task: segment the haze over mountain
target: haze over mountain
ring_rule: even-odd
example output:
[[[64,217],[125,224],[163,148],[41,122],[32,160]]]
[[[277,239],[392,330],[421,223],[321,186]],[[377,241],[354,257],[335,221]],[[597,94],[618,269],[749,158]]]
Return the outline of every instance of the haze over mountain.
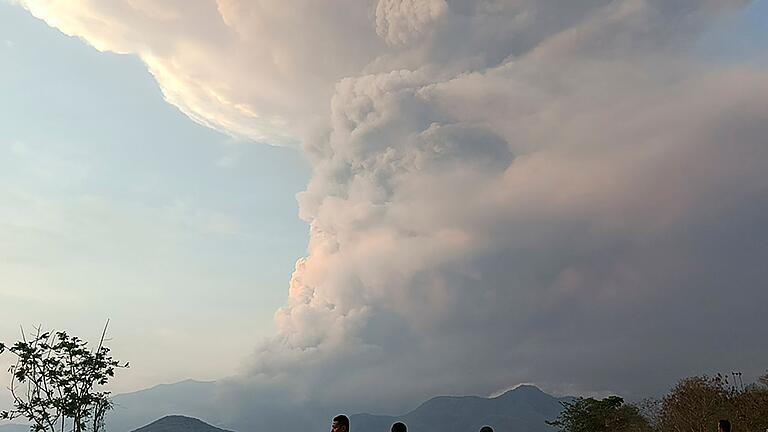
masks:
[[[206,382],[191,380],[187,380],[171,384],[163,384],[135,392],[117,395],[113,398],[114,406],[113,410],[108,413],[107,422],[109,429],[115,432],[127,432],[140,427],[165,416],[172,415],[183,415],[202,419],[210,423],[217,423],[216,412],[214,405],[216,384],[212,382]]]
[[[573,399],[554,397],[531,385],[521,385],[497,397],[459,396],[443,396],[435,397],[423,403],[416,408],[400,416],[381,415],[369,413],[352,414],[350,418],[356,432],[369,432],[386,431],[394,421],[404,421],[415,430],[426,432],[456,432],[476,430],[485,423],[499,428],[497,430],[543,432],[553,430],[543,422],[555,418],[562,409],[560,402]],[[196,432],[216,432],[201,429],[201,420],[241,432],[257,432],[269,426],[255,418],[252,422],[243,422],[237,419],[223,420],[226,415],[226,407],[216,406],[215,383],[207,382],[184,381],[179,383],[159,386],[139,392],[115,396],[116,409],[108,417],[108,428],[114,432],[169,432],[181,431],[188,425]],[[332,414],[317,412],[316,424],[327,424]],[[284,422],[273,425],[283,430],[293,431],[291,418],[287,417]],[[158,417],[163,419],[147,425]],[[195,417],[191,421],[184,416]],[[301,416],[307,413],[292,413]]]
[[[30,428],[28,425],[16,424],[2,424],[4,425],[0,425],[0,432],[30,432]]]
[[[553,420],[562,410],[561,402],[571,400],[572,398],[556,398],[531,385],[522,385],[497,397],[489,398],[470,396],[451,397],[443,396],[434,398],[424,403],[414,410],[401,416],[390,416],[366,414],[357,414],[350,417],[354,432],[387,432],[392,423],[399,421],[405,422],[410,430],[422,432],[456,432],[477,431],[482,425],[489,425],[498,431],[548,432],[556,429],[545,424],[545,420]]]

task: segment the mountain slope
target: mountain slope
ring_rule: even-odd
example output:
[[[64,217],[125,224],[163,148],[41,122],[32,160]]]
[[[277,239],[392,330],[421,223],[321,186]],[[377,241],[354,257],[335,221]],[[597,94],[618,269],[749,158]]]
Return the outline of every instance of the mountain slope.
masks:
[[[230,432],[216,427],[195,418],[176,415],[170,415],[162,418],[138,429],[132,432]]]
[[[114,432],[128,432],[140,427],[169,414],[181,415],[204,419],[209,422],[218,423],[215,406],[215,399],[216,383],[188,380],[172,384],[162,384],[136,392],[117,395],[113,398],[114,408],[107,414],[107,422],[108,430]]]
[[[412,411],[401,416],[358,414],[351,416],[353,432],[387,432],[394,421],[405,421],[411,430],[421,432],[476,432],[482,425],[489,424],[498,431],[519,432],[553,432],[553,428],[548,427],[544,422],[555,418],[561,410],[560,402],[571,398],[556,398],[533,386],[523,385],[494,398],[486,398],[473,396],[435,397],[425,402]],[[179,383],[159,386],[133,393],[118,395],[114,398],[115,408],[108,416],[108,430],[112,432],[164,432],[136,429],[143,425],[158,427],[153,420],[172,414],[197,418],[242,432],[279,429],[289,432],[308,429],[297,425],[325,426],[332,413],[307,408],[296,412],[273,413],[279,424],[268,424],[269,419],[247,417],[247,411],[233,416],[216,396],[218,385],[214,382],[183,381]],[[27,432],[23,431],[4,431],[0,432]],[[217,432],[211,430],[199,432]]]
[[[536,387],[526,385],[515,388],[496,398],[486,398],[470,396],[456,397],[436,397],[426,402],[414,410],[400,417],[365,414],[353,415],[351,419],[352,429],[356,432],[375,432],[388,431],[391,424],[397,421],[404,421],[410,429],[422,432],[456,432],[477,431],[482,425],[490,425],[499,431],[522,432],[549,432],[555,430],[546,425],[544,421],[554,419],[562,410],[560,402],[570,398],[556,398],[545,393]]]

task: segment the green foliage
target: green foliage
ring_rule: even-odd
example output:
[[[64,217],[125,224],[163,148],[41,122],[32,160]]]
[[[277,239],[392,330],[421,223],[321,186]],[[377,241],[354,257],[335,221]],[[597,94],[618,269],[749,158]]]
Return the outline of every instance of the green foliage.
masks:
[[[638,408],[632,405],[625,404],[623,398],[616,396],[611,396],[601,400],[590,398],[579,398],[572,402],[562,402],[564,408],[558,419],[546,423],[559,429],[564,432],[609,432],[650,431],[650,427],[645,419],[641,416]]]
[[[11,381],[10,390],[13,397],[14,409],[0,412],[0,419],[9,420],[24,416],[31,424],[32,432],[99,432],[103,429],[105,413],[112,407],[109,397],[110,392],[100,390],[114,375],[116,368],[127,367],[111,357],[109,349],[103,345],[104,336],[96,350],[89,349],[86,342],[65,332],[42,332],[39,328],[34,338],[28,341],[24,338],[11,346],[0,343],[0,355],[6,350],[17,357],[16,363],[10,367]]]
[[[602,400],[588,399],[579,399],[571,403],[565,403],[563,412],[555,421],[547,423],[565,432],[638,431],[683,432],[711,432],[716,430],[718,420],[725,419],[730,420],[735,431],[763,432],[768,430],[768,374],[760,378],[756,383],[746,386],[742,384],[739,373],[732,373],[732,378],[719,374],[713,377],[699,376],[682,379],[663,399],[647,399],[641,403],[639,407],[624,404],[622,399],[614,396]]]

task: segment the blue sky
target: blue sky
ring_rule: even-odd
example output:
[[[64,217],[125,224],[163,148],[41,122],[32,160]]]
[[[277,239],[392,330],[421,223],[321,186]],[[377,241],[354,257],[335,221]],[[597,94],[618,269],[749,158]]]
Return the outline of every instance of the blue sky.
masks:
[[[706,52],[711,53],[716,57],[730,62],[751,61],[765,62],[766,58],[765,53],[765,42],[768,38],[768,0],[757,0],[738,13],[727,19],[704,35],[699,42],[700,49]]]
[[[78,39],[61,34],[19,7],[0,2],[0,293],[0,341],[17,338],[19,325],[63,328],[86,337],[97,335],[104,321],[110,317],[116,355],[135,364],[130,380],[120,381],[120,390],[186,378],[214,378],[233,372],[259,338],[273,332],[272,314],[285,300],[288,282],[296,259],[305,253],[307,226],[297,218],[296,193],[304,188],[309,168],[298,150],[236,140],[197,124],[164,101],[155,81],[135,56],[102,53]],[[191,340],[205,340],[203,353]]]

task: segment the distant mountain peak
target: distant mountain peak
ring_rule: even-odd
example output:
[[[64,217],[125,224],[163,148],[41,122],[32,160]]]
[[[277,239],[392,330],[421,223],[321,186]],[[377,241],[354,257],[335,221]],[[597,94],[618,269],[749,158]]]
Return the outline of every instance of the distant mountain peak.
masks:
[[[496,398],[502,398],[508,395],[513,394],[521,394],[534,395],[547,394],[536,386],[532,384],[521,384],[506,391],[495,397]]]
[[[535,432],[550,432],[555,430],[545,423],[557,417],[562,409],[560,399],[546,393],[534,385],[524,384],[511,389],[496,397],[460,396],[440,396],[432,398],[418,406],[415,410],[399,416],[390,416],[367,414],[353,415],[351,420],[355,425],[355,431],[372,432],[387,430],[394,421],[404,421],[411,428],[425,432],[457,432],[477,430],[484,425],[490,425],[499,430],[523,430]]]
[[[157,420],[147,425],[135,430],[134,432],[231,432],[211,425],[199,419],[191,417],[179,415],[168,415]]]
[[[510,390],[511,391],[519,390],[523,391],[532,390],[539,392],[543,392],[539,387],[533,384],[519,384],[519,385]]]
[[[191,379],[186,379],[181,381],[170,383],[164,383],[158,384],[149,389],[157,388],[172,387],[189,386],[212,385],[216,383],[215,381],[206,381]]]
[[[502,397],[511,393],[547,393],[534,384],[519,384],[513,387],[509,387],[503,390],[499,390],[487,398],[494,399]]]
[[[200,424],[209,425],[203,421],[199,419],[192,417],[180,415],[167,415],[151,423],[152,424],[174,424],[179,423]]]

